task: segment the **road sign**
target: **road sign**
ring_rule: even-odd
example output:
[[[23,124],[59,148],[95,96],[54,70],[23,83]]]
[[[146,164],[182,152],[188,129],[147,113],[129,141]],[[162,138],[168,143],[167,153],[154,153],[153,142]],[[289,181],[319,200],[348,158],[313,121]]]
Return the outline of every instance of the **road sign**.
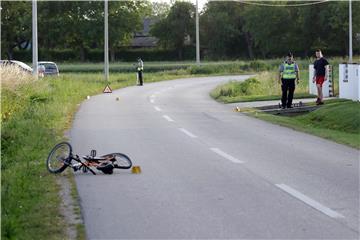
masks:
[[[103,93],[112,93],[112,90],[108,84],[103,91]]]

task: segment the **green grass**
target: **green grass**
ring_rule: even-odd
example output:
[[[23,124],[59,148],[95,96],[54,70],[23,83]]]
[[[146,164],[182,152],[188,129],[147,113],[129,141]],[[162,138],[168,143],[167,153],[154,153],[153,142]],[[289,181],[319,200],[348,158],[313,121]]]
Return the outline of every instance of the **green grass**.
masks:
[[[254,117],[274,123],[308,133],[327,139],[359,149],[360,149],[360,103],[347,100],[329,100],[320,108],[310,113],[294,117],[279,116],[258,112],[249,113]]]
[[[281,87],[278,81],[278,76],[276,71],[265,71],[243,82],[231,81],[223,85],[221,85],[212,90],[210,94],[215,100],[225,103],[229,103],[250,101],[254,101],[275,100],[281,98]],[[308,85],[308,78],[306,78],[308,71],[302,71],[299,84],[296,87],[295,94],[295,98],[300,98],[315,97],[309,94]]]

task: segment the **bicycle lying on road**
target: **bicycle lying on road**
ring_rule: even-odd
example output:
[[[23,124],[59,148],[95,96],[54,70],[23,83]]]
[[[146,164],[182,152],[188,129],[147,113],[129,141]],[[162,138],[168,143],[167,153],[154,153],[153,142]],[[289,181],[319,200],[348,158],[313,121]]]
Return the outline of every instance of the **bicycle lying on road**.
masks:
[[[72,146],[67,142],[61,142],[54,147],[50,152],[46,162],[48,171],[55,174],[63,172],[67,167],[71,167],[75,171],[81,170],[85,173],[89,171],[93,174],[96,175],[95,171],[91,168],[94,167],[101,171],[105,174],[112,174],[114,168],[121,169],[128,169],[132,167],[132,162],[128,156],[124,154],[120,153],[112,153],[103,155],[99,157],[96,157],[96,150],[91,150],[91,154],[81,157],[86,161],[82,161],[78,155],[73,155],[72,150]]]

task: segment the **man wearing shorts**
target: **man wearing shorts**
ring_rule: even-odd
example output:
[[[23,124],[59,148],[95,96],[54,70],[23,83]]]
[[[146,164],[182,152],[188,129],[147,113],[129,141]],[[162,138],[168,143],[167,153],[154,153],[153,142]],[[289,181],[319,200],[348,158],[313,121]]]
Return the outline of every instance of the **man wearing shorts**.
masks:
[[[321,50],[317,50],[316,53],[316,58],[317,58],[314,63],[314,75],[313,82],[316,83],[317,88],[318,96],[316,103],[318,105],[324,104],[323,101],[323,96],[322,87],[324,82],[327,81],[328,76],[327,75],[328,71],[328,67],[329,63],[328,62],[323,56]]]

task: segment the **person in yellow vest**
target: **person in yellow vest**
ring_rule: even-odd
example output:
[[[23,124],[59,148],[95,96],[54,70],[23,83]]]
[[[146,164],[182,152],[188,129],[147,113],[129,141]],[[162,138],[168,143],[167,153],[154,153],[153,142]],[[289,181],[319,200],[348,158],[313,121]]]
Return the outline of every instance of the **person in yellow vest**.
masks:
[[[138,58],[137,71],[138,77],[138,81],[139,81],[138,85],[142,86],[143,84],[143,73],[142,75],[143,69],[143,62],[141,58]]]
[[[293,53],[289,52],[284,63],[280,65],[279,74],[279,84],[281,83],[282,94],[281,103],[282,109],[288,108],[292,108],[292,102],[295,89],[295,79],[297,84],[299,84],[299,69],[298,65],[294,62]]]

